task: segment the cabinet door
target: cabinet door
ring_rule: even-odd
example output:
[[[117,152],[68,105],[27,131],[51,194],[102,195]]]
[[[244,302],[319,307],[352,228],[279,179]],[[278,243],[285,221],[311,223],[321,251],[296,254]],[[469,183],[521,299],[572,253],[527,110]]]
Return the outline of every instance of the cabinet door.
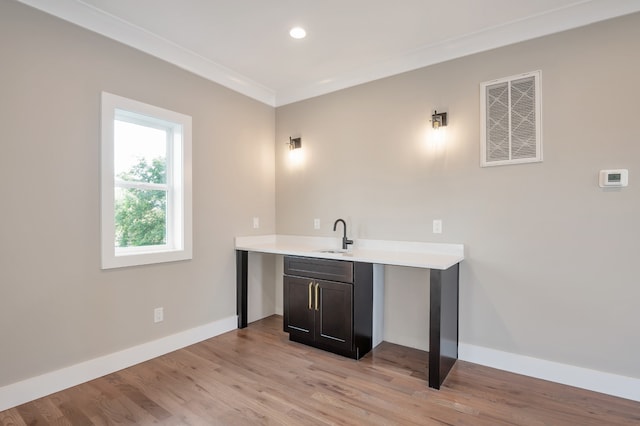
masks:
[[[283,305],[284,310],[283,315],[283,325],[284,331],[303,339],[313,339],[314,331],[314,317],[315,313],[313,300],[315,287],[315,284],[312,279],[284,276],[283,285],[284,290]]]
[[[314,284],[314,297],[318,296],[318,309],[316,312],[316,325],[315,340],[322,345],[334,347],[341,350],[350,351],[352,347],[353,315],[353,284],[316,280],[316,284]],[[318,285],[317,292],[315,285]]]

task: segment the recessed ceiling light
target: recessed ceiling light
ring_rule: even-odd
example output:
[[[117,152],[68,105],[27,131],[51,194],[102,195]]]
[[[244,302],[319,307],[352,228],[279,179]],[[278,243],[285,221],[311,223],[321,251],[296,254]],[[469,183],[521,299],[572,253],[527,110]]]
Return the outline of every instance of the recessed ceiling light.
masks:
[[[301,39],[305,37],[306,36],[306,32],[303,28],[299,27],[295,27],[291,29],[289,34],[290,34],[291,37],[297,39]]]

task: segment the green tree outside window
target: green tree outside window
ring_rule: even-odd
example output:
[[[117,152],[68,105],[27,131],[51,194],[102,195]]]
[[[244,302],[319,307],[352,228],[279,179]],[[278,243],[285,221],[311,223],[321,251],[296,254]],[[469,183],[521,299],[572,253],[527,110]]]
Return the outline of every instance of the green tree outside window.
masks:
[[[155,245],[166,245],[166,218],[167,190],[159,189],[117,188],[115,204],[115,227],[116,237],[115,241],[117,247],[131,247]],[[127,172],[122,173],[117,177],[124,181],[162,184],[166,183],[166,161],[162,158],[157,158],[152,160],[150,164],[143,158]]]

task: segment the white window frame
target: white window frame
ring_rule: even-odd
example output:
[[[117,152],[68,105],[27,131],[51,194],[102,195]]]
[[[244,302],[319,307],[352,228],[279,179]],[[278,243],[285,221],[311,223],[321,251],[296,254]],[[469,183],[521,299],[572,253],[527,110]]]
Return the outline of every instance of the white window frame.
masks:
[[[481,83],[480,86],[480,129],[481,133],[480,166],[485,167],[539,162],[543,162],[542,127],[542,114],[541,71],[537,70],[530,72],[524,73]],[[511,116],[511,82],[530,77],[534,78],[535,93],[534,106],[536,118],[535,124],[536,140],[536,157],[517,159],[512,158],[511,152],[512,144],[511,139],[512,135]],[[508,98],[509,102],[508,110],[509,112],[509,159],[505,160],[487,161],[487,122],[486,93],[487,87],[501,83],[507,83],[509,92]]]
[[[102,91],[101,130],[101,235],[102,269],[106,269],[184,260],[192,259],[192,190],[191,186],[192,138],[192,120],[190,116]],[[120,120],[151,127],[157,127],[168,130],[167,150],[166,185],[147,183],[116,181],[114,169],[114,120]],[[115,246],[115,186],[128,188],[151,189],[167,189],[167,240],[165,245],[130,247],[123,248]]]

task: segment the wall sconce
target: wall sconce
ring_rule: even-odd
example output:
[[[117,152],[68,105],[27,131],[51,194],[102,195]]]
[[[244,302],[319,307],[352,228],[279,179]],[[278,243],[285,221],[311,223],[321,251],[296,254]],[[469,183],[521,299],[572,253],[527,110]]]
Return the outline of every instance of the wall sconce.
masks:
[[[290,136],[290,141],[287,143],[285,144],[289,146],[289,150],[294,150],[300,148],[301,148],[301,139],[300,137],[296,138],[291,138]]]
[[[434,109],[434,113],[431,120],[433,129],[439,129],[439,128],[447,126],[447,114],[446,112],[442,113],[438,113]]]

